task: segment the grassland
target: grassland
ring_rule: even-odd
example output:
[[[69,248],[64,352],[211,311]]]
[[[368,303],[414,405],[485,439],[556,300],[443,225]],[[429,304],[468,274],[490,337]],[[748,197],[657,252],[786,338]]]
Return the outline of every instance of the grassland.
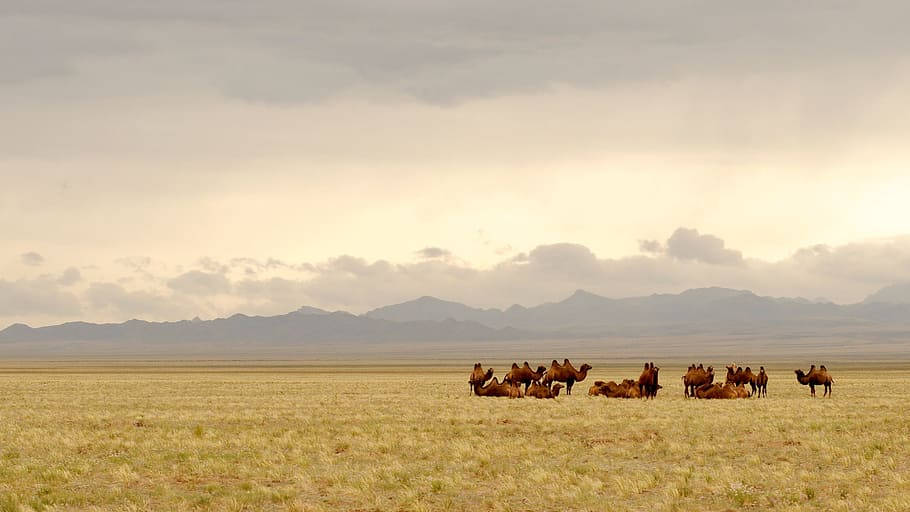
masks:
[[[910,364],[852,366],[828,364],[835,381],[834,399],[810,399],[808,389],[795,383],[791,364],[768,364],[771,379],[768,400],[708,401],[683,400],[681,383],[682,367],[663,364],[661,396],[651,402],[586,397],[589,381],[637,376],[639,368],[596,362],[588,381],[578,384],[573,395],[552,401],[480,398],[468,395],[467,374],[471,366],[282,366],[106,364],[99,366],[26,363],[0,365],[0,510],[699,510],[755,510],[910,511]]]

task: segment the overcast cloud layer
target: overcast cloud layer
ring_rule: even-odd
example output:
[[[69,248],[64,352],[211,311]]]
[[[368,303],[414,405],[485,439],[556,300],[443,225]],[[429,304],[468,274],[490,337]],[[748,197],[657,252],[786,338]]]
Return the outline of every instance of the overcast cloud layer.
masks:
[[[910,229],[910,37],[907,2],[669,2],[401,1],[234,2],[7,0],[0,5],[0,255],[0,321],[46,323],[67,319],[179,318],[246,312],[279,313],[303,304],[358,311],[425,293],[492,307],[557,299],[578,287],[615,296],[715,285],[742,287],[773,295],[821,296],[847,303],[908,276],[907,239]]]

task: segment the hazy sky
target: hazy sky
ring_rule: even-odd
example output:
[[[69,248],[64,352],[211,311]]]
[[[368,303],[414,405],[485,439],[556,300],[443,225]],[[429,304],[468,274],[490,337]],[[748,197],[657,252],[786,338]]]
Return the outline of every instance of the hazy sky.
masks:
[[[242,1],[3,0],[0,14],[0,323],[209,317],[237,312],[277,313],[308,305],[357,311],[426,294],[491,306],[558,300],[578,287],[616,297],[713,285],[749,288],[761,293],[857,301],[883,285],[910,279],[910,77],[910,5],[905,2],[688,2],[410,1]]]

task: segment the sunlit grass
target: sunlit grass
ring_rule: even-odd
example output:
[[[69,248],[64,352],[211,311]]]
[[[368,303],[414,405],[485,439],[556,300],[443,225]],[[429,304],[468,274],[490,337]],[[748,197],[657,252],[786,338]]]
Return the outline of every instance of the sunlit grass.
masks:
[[[790,366],[770,367],[769,399],[702,401],[682,399],[681,367],[662,367],[662,392],[655,401],[624,400],[585,396],[594,379],[613,380],[637,375],[637,369],[597,365],[587,380],[577,385],[575,394],[552,400],[511,400],[469,396],[466,365],[463,370],[408,368],[370,373],[369,369],[277,371],[141,371],[23,372],[12,370],[0,375],[0,511],[100,509],[137,510],[668,510],[910,510],[910,367],[870,371],[829,367],[835,378],[834,399],[810,399],[808,388],[797,385]]]

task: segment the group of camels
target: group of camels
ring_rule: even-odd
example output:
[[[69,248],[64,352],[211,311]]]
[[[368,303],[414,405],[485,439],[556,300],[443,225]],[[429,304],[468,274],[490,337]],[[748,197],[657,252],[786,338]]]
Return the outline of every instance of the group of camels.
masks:
[[[483,370],[481,363],[476,363],[468,381],[472,392],[479,396],[521,398],[525,396],[544,399],[556,398],[564,387],[569,395],[574,384],[583,381],[592,367],[586,363],[577,369],[566,358],[563,363],[553,360],[549,368],[541,365],[534,371],[526,360],[521,367],[515,362],[501,382],[493,376],[493,369]],[[730,399],[767,396],[768,375],[762,365],[756,374],[748,366],[743,368],[733,364],[726,366],[727,374],[723,385],[714,382],[715,375],[713,367],[692,364],[682,378],[685,398],[714,399]],[[650,362],[644,364],[643,370],[638,379],[624,379],[621,383],[596,381],[587,393],[591,396],[602,396],[610,398],[655,398],[661,386],[658,382],[660,368]],[[798,369],[794,371],[799,383],[810,387],[811,396],[815,397],[815,386],[824,386],[824,396],[831,396],[833,380],[823,364],[819,368],[812,364],[808,373]],[[745,389],[748,383],[752,391]]]
[[[590,365],[584,364],[577,370],[569,360],[565,359],[562,365],[557,360],[553,360],[550,367],[539,366],[536,370],[532,370],[527,360],[521,367],[515,362],[501,382],[493,376],[493,369],[483,370],[481,363],[476,363],[469,379],[470,389],[478,396],[521,398],[525,396],[543,399],[556,398],[564,386],[566,393],[570,395],[574,383],[582,381],[586,378],[588,371],[592,369]],[[493,380],[488,384],[484,385],[489,379]],[[524,391],[520,388],[523,383]]]

